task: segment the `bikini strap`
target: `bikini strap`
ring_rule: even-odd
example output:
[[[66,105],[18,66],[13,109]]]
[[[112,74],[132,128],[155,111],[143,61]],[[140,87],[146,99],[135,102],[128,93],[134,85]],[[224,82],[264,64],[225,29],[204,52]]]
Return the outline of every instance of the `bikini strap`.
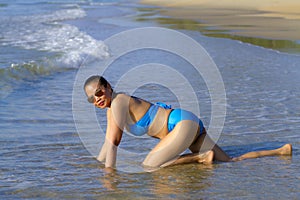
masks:
[[[167,104],[160,102],[158,102],[155,104],[163,108],[168,109],[172,109],[172,106],[171,105],[167,105]]]

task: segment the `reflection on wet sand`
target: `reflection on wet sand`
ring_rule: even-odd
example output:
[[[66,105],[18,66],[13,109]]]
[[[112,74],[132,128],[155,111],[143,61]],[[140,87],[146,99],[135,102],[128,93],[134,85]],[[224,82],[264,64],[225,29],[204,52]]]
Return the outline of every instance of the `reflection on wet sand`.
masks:
[[[196,191],[202,190],[208,187],[207,178],[212,175],[212,171],[215,166],[213,165],[191,164],[187,165],[182,165],[170,167],[156,171],[151,174],[152,182],[153,186],[151,188],[156,195],[156,196],[161,198],[168,197],[180,197],[183,195],[187,195],[191,190]],[[187,198],[189,196],[184,196]]]
[[[122,193],[128,190],[129,191],[135,190],[135,188],[143,187],[147,191],[155,198],[159,198],[168,199],[174,197],[182,197],[188,198],[189,191],[200,191],[211,186],[207,180],[212,174],[217,165],[189,164],[187,165],[181,165],[164,168],[158,170],[153,172],[137,173],[138,174],[123,173],[117,170],[113,170],[108,172],[104,172],[104,176],[99,177],[98,179],[103,187],[108,191],[120,193]],[[143,194],[135,194],[135,197],[139,197],[143,196]]]
[[[136,8],[140,14],[136,16],[135,21],[153,21],[168,28],[183,30],[189,30],[198,31],[207,36],[232,39],[264,47],[292,53],[300,53],[300,45],[299,41],[300,29],[298,30],[300,26],[300,20],[290,19],[284,19],[271,17],[267,17],[260,12],[256,11],[248,11],[248,16],[246,11],[240,11],[208,9],[206,11],[204,8],[200,9],[174,8],[150,7],[144,8]],[[250,14],[254,12],[256,14]]]

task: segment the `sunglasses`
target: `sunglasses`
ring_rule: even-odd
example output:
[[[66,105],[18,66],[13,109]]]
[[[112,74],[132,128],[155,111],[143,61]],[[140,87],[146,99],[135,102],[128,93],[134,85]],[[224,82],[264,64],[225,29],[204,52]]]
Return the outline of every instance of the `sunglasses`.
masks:
[[[99,97],[103,95],[105,91],[104,92],[104,88],[100,87],[102,88],[98,88],[95,92],[94,95],[89,96],[87,99],[88,102],[90,103],[94,103],[95,101],[95,96]]]

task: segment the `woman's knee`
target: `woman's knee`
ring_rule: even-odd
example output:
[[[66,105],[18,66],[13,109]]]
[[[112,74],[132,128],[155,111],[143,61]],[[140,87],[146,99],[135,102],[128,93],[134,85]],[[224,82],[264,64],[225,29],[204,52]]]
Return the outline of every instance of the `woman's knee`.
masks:
[[[155,168],[160,167],[167,162],[169,158],[165,158],[167,157],[163,154],[154,153],[150,152],[143,162],[142,165],[146,167],[148,167]]]
[[[202,131],[202,132],[198,134],[197,135],[194,140],[192,144],[190,145],[189,149],[190,149],[192,153],[198,153],[200,151],[201,147],[203,144],[204,139],[207,135],[206,129],[204,127]],[[200,127],[199,128],[200,130]]]
[[[183,152],[188,148],[190,147],[193,142],[195,137],[196,137],[198,128],[198,124],[190,120],[186,120],[178,123],[174,129],[164,138],[160,141],[154,149],[150,152],[146,158],[143,163],[143,165],[148,166],[155,167],[159,167],[168,163],[175,161],[180,155]]]

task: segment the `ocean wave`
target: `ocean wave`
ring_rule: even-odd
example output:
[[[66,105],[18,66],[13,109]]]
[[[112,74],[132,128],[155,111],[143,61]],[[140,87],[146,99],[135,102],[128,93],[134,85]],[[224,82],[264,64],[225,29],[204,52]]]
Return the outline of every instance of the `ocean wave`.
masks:
[[[74,5],[46,14],[40,14],[29,16],[19,16],[1,17],[0,22],[0,47],[11,47],[24,50],[28,52],[42,52],[45,58],[41,59],[32,57],[32,61],[26,61],[19,63],[9,63],[8,66],[1,67],[0,72],[0,87],[0,98],[3,98],[13,90],[15,84],[25,81],[33,80],[37,77],[43,76],[62,71],[79,68],[82,63],[87,58],[103,59],[109,56],[108,49],[103,41],[97,40],[79,29],[75,26],[65,23],[64,20],[72,20],[85,17],[87,13],[79,7]]]
[[[4,98],[11,93],[16,86],[21,84],[25,82],[33,82],[39,78],[50,75],[54,73],[70,70],[74,69],[72,68],[61,67],[54,63],[54,61],[44,59],[46,60],[38,62],[34,61],[20,64],[11,64],[11,66],[4,68],[0,68],[0,99]]]
[[[2,45],[7,46],[12,46],[22,48],[29,50],[34,50],[52,52],[57,52],[62,53],[61,62],[67,65],[75,65],[81,62],[83,58],[83,55],[89,55],[100,58],[108,56],[107,48],[104,43],[93,38],[89,35],[80,31],[77,27],[67,24],[61,23],[61,21],[85,17],[85,12],[79,8],[74,8],[72,9],[65,9],[57,11],[51,14],[31,16],[18,16],[13,18],[9,18],[1,20],[0,28],[5,30],[0,35]]]

